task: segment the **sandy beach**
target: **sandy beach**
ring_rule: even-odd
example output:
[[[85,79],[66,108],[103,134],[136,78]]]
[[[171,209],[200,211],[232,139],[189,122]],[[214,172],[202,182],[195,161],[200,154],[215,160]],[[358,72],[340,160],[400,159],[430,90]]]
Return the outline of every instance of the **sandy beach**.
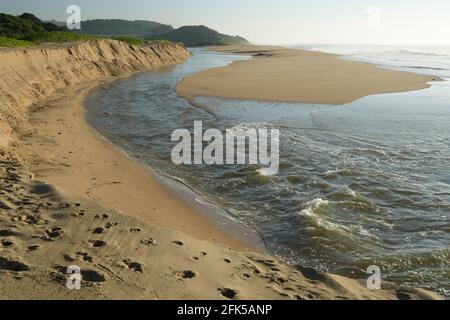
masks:
[[[228,66],[209,70],[188,77],[179,83],[176,88],[177,93],[192,102],[194,98],[199,96],[266,101],[316,103],[325,104],[343,104],[351,102],[368,95],[416,90],[429,87],[428,83],[436,77],[385,69],[371,64],[344,60],[335,55],[317,52],[271,46],[237,45],[237,46],[213,47],[209,48],[217,52],[251,55],[255,58],[245,61],[237,61]]]
[[[179,47],[160,47],[150,50],[103,41],[99,43],[45,49],[50,59],[61,59],[59,72],[48,75],[49,61],[40,66],[40,53],[32,49],[19,59],[20,52],[7,52],[11,67],[5,66],[0,81],[0,99],[5,102],[2,112],[2,128],[5,138],[1,147],[0,240],[0,298],[7,299],[440,299],[438,295],[419,289],[405,288],[384,282],[382,290],[368,290],[363,280],[355,280],[287,264],[280,259],[259,251],[215,226],[210,220],[157,181],[146,168],[131,159],[106,141],[86,123],[84,104],[85,97],[100,84],[141,71],[181,62],[189,57],[187,50]],[[215,73],[240,71],[244,75],[256,63],[275,68],[271,61],[280,53],[286,67],[300,56],[289,51],[268,49],[264,54],[274,55],[236,64],[224,69],[213,70],[186,80],[176,90],[188,98],[206,93],[197,90],[206,77],[215,89],[206,89],[210,95],[224,96],[237,90],[215,79]],[[378,69],[361,63],[361,69],[372,69],[380,85],[339,95],[341,89],[332,83],[326,86],[328,103],[338,103],[376,92],[410,90],[425,87],[430,78]],[[81,290],[66,289],[67,268],[70,264],[81,267],[84,282]],[[336,64],[335,69],[341,70],[340,61],[324,54],[323,63]],[[318,99],[321,90],[312,91],[310,96],[303,94],[304,99]],[[260,90],[239,90],[250,97]],[[23,59],[28,62],[19,72],[16,67]],[[288,99],[297,99],[300,93],[296,90]],[[270,75],[261,85],[273,80]],[[6,108],[17,108],[16,114]],[[216,87],[224,87],[221,95]],[[252,74],[250,81],[260,75]],[[236,48],[222,49],[236,52]],[[246,81],[238,80],[246,88]],[[326,70],[335,70],[329,64]],[[30,75],[26,81],[23,75]],[[274,91],[270,96],[275,99]]]

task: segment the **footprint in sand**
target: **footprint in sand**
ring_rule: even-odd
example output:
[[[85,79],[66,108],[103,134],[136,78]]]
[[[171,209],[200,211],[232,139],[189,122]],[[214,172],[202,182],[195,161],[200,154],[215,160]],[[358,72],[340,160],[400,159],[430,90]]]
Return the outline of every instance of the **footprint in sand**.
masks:
[[[141,232],[141,229],[139,228],[130,228],[129,227],[128,232],[132,233],[136,233]]]
[[[107,245],[107,242],[100,240],[89,240],[90,245],[95,248],[103,247]]]
[[[27,247],[26,251],[28,252],[32,252],[37,250],[41,247],[38,245],[31,245]]]
[[[85,215],[85,210],[81,210],[77,213],[72,213],[71,215],[74,217],[84,217]]]
[[[123,262],[128,268],[129,269],[134,271],[135,272],[143,273],[143,264],[138,262],[133,261],[129,259],[124,259]]]
[[[199,257],[195,256],[191,257],[191,259],[195,261],[199,261],[200,259]],[[208,254],[205,252],[201,252],[200,255],[204,257],[205,256]]]
[[[77,252],[76,255],[76,257],[83,261],[89,262],[93,262],[93,260],[94,260],[92,256],[91,256],[86,252]]]
[[[14,245],[14,242],[7,240],[2,240],[1,242],[1,246],[4,247],[10,247]]]
[[[47,195],[49,196],[58,194],[54,187],[48,184],[41,182],[35,182],[32,186],[30,192],[37,195]]]
[[[64,232],[62,228],[59,227],[55,227],[45,231],[46,235],[50,238],[58,238],[62,236]]]
[[[178,246],[183,246],[184,244],[182,241],[176,240],[172,242],[174,243],[173,244],[177,245]]]
[[[197,273],[193,271],[189,270],[185,270],[177,272],[176,271],[175,275],[178,279],[182,280],[187,279],[192,279],[196,277],[197,275]]]
[[[115,223],[108,222],[105,226],[106,229],[110,229],[118,225],[118,223],[114,222]]]
[[[109,215],[107,214],[99,214],[94,217],[97,219],[102,219],[104,220],[109,218]]]
[[[157,246],[157,242],[154,239],[150,238],[146,238],[146,239],[140,241],[141,243],[142,244],[148,246]]]
[[[93,232],[95,234],[103,234],[105,231],[106,230],[102,227],[98,227],[94,229]]]
[[[397,290],[396,295],[399,300],[412,300],[412,296],[409,293],[398,291]]]
[[[83,281],[90,282],[98,283],[101,282],[105,282],[106,280],[106,276],[103,274],[97,271],[93,270],[83,270],[82,268],[81,272],[82,278]]]
[[[3,230],[0,230],[0,237],[11,237],[18,236],[19,234],[19,233],[11,229],[7,229]]]
[[[26,264],[17,260],[3,257],[0,257],[0,270],[5,270],[9,271],[22,272],[29,271],[30,267]]]
[[[73,255],[68,254],[64,254],[63,257],[65,261],[70,262],[74,262],[76,259],[77,258]]]
[[[223,296],[229,299],[235,299],[238,294],[239,293],[235,290],[228,288],[220,288],[218,289],[222,296]]]
[[[28,215],[24,215],[20,217],[19,216],[19,220],[25,223],[32,225],[38,225],[43,223],[43,222],[38,216]]]

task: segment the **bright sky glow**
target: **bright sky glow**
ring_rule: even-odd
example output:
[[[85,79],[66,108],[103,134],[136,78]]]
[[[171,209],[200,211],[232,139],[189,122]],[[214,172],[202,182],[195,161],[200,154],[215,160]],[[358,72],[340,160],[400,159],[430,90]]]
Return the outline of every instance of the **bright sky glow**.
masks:
[[[223,33],[242,35],[252,42],[257,43],[282,44],[372,44],[395,45],[450,45],[450,0],[444,0],[308,0],[134,0],[68,0],[0,0],[0,12],[19,14],[25,12],[32,12],[42,19],[66,20],[66,9],[69,5],[76,4],[82,8],[82,19],[103,18],[114,18],[150,20],[171,24],[175,26],[204,24]]]

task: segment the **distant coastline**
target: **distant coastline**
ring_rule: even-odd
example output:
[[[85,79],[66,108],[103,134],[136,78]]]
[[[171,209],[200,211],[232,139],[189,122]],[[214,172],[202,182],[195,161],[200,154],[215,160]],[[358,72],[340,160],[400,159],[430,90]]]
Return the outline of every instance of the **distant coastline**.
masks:
[[[175,29],[170,25],[151,21],[139,20],[132,21],[120,19],[104,19],[86,20],[80,22],[80,29],[68,30],[66,22],[54,21],[43,21],[31,13],[25,13],[17,16],[0,12],[0,46],[24,47],[43,43],[81,41],[107,38],[124,41],[136,45],[158,41],[164,41],[179,42],[191,47],[217,45],[227,45],[249,43],[244,37],[223,34],[204,25],[185,26]]]
[[[78,32],[82,34],[101,37],[133,37],[140,38],[144,40],[166,40],[174,42],[181,42],[190,47],[218,45],[231,45],[235,44],[248,43],[248,41],[243,37],[224,34],[203,25],[187,26],[182,26],[175,29],[171,25],[163,24],[157,22],[140,20],[133,21],[118,19],[97,19],[93,20],[81,21],[81,28]],[[64,26],[63,22],[52,22],[58,25]]]

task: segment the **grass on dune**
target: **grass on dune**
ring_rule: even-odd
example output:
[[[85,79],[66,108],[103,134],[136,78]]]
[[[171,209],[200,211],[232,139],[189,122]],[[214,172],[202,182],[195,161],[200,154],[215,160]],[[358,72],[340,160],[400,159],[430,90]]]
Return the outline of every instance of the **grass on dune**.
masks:
[[[13,38],[11,38],[0,36],[0,47],[22,47],[31,46],[35,44],[29,41],[20,40]]]
[[[16,38],[6,37],[0,36],[0,47],[23,47],[37,45],[44,43],[57,43],[72,42],[85,41],[99,39],[104,39],[106,38],[87,35],[82,34],[74,32],[58,31],[51,32],[47,32],[37,33],[26,36],[20,38]],[[138,46],[145,44],[146,42],[144,39],[131,37],[113,37],[112,39],[125,42],[131,45]],[[151,42],[171,43],[168,41],[164,40],[162,41],[153,41]]]
[[[173,42],[168,40],[162,39],[155,39],[151,40],[151,43],[165,44],[169,44],[176,43],[178,42]]]
[[[57,31],[52,32],[46,32],[33,34],[22,38],[22,40],[33,42],[37,44],[42,43],[57,43],[70,42],[83,41],[92,40],[97,38],[93,36],[84,35],[77,33],[73,32]]]
[[[120,41],[125,42],[131,45],[138,46],[145,44],[145,43],[144,39],[132,37],[113,37],[112,39]]]

